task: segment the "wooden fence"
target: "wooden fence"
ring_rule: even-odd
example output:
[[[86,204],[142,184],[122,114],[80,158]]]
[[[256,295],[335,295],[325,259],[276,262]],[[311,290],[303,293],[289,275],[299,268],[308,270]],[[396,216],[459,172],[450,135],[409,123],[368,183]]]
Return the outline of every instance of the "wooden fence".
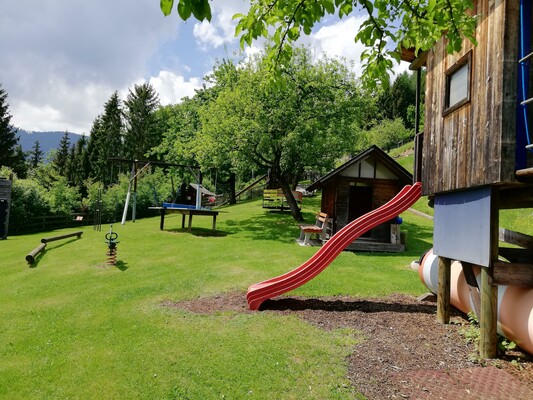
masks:
[[[69,216],[63,215],[46,215],[33,217],[26,223],[17,225],[10,223],[8,234],[12,235],[38,232],[71,227],[87,225],[92,224],[92,218],[88,218],[86,215],[79,214]],[[84,218],[76,218],[80,216]]]

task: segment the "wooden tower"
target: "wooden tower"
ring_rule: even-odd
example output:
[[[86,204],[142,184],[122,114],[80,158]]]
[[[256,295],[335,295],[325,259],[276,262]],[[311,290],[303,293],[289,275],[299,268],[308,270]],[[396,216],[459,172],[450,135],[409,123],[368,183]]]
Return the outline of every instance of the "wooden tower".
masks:
[[[497,296],[497,285],[515,285],[533,288],[533,251],[522,249],[506,257],[510,262],[499,262],[499,210],[514,208],[533,208],[533,172],[527,136],[527,92],[532,93],[527,78],[531,68],[522,47],[528,47],[530,41],[531,3],[522,11],[518,0],[475,0],[474,14],[479,16],[476,33],[477,47],[465,40],[462,51],[447,55],[445,38],[438,41],[432,50],[416,58],[407,50],[402,59],[411,62],[411,69],[426,68],[425,110],[425,130],[417,134],[416,144],[415,179],[423,183],[423,194],[428,196],[435,208],[434,251],[439,257],[438,319],[447,324],[449,317],[449,284],[450,262],[454,260],[462,261],[465,276],[471,275],[471,265],[481,265],[481,284],[478,289],[475,279],[470,281],[473,290],[480,297],[481,311],[479,316],[481,329],[480,355],[488,358],[496,356]]]

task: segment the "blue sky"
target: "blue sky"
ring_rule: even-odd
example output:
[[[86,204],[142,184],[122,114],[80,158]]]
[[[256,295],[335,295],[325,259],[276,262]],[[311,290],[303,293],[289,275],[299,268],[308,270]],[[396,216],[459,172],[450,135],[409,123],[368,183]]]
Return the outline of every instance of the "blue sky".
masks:
[[[12,123],[19,128],[32,131],[54,130],[88,134],[95,117],[103,111],[103,105],[115,90],[123,100],[135,83],[150,82],[158,92],[161,105],[178,103],[183,96],[191,96],[218,59],[235,54],[239,51],[238,39],[234,35],[233,14],[246,12],[249,2],[241,0],[214,0],[210,2],[214,15],[210,24],[192,19],[186,22],[180,20],[175,11],[171,16],[164,17],[159,8],[159,0],[44,0],[0,0],[0,82],[8,94]],[[342,19],[330,18],[302,41],[312,48],[318,58],[325,53],[355,61],[354,70],[358,72],[361,46],[354,44],[353,38],[361,19],[354,17]],[[259,42],[244,51],[245,56],[260,50],[263,44]]]

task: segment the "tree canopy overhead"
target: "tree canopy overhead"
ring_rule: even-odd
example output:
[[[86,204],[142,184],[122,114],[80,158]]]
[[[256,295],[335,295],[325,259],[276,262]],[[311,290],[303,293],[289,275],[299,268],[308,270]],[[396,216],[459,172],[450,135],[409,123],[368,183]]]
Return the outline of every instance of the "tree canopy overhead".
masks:
[[[292,56],[294,44],[302,34],[309,35],[314,27],[328,15],[335,15],[341,18],[356,14],[367,15],[366,20],[362,23],[354,40],[364,45],[366,49],[360,57],[363,64],[363,78],[366,83],[372,85],[379,81],[388,80],[388,71],[393,67],[393,60],[399,61],[401,48],[414,48],[416,52],[428,50],[442,36],[446,36],[448,49],[450,53],[461,49],[464,38],[475,43],[476,18],[473,14],[473,0],[284,0],[250,0],[251,6],[247,14],[238,14],[233,17],[238,20],[236,35],[240,35],[241,46],[251,45],[252,41],[260,37],[270,38],[271,42],[268,53],[269,60],[279,66],[286,66]],[[166,15],[171,14],[175,2],[180,17],[185,21],[193,15],[197,20],[211,20],[211,9],[208,0],[161,0],[160,5],[162,12]]]
[[[302,219],[291,191],[306,170],[324,171],[332,168],[336,159],[353,149],[353,132],[358,123],[361,106],[361,97],[355,78],[341,62],[325,59],[313,64],[309,51],[300,48],[295,50],[293,62],[287,65],[281,76],[282,82],[278,89],[268,92],[258,89],[265,80],[266,68],[263,58],[259,56],[232,71],[237,75],[222,82],[223,87],[214,99],[200,109],[200,129],[195,140],[195,152],[201,165],[237,172],[252,166],[261,171],[269,170],[271,181],[283,190],[295,219]],[[232,74],[229,68],[222,75]]]

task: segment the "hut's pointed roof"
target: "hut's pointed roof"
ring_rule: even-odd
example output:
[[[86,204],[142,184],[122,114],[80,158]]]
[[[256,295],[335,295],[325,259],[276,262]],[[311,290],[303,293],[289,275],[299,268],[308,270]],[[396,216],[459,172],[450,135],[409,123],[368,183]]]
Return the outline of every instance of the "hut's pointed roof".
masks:
[[[309,186],[306,190],[311,191],[321,188],[331,180],[334,179],[344,171],[355,165],[364,161],[369,158],[373,157],[374,158],[389,170],[397,177],[401,184],[405,185],[412,184],[413,178],[412,174],[410,173],[392,158],[377,146],[373,144],[372,146],[360,153],[329,173],[320,178]]]

